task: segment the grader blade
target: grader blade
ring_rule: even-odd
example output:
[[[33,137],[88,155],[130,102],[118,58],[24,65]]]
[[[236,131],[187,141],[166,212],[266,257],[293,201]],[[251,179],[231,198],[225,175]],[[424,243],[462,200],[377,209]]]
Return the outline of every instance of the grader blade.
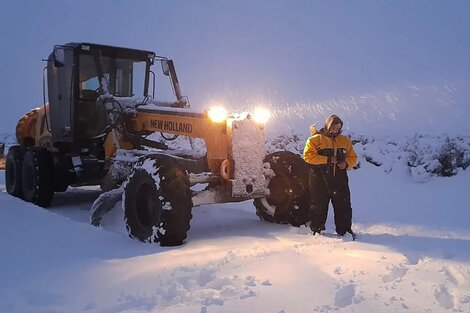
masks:
[[[95,226],[99,226],[101,224],[101,220],[103,216],[114,208],[118,202],[122,199],[122,195],[124,192],[124,188],[120,187],[119,188],[113,189],[109,191],[102,193],[94,202],[91,209],[91,214],[90,223]]]

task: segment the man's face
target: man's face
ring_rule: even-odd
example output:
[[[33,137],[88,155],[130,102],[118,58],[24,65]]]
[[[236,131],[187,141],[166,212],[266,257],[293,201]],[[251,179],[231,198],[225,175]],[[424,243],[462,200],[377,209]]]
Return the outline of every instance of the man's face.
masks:
[[[341,129],[341,123],[336,123],[338,124],[332,124],[329,129],[328,132],[332,137],[336,137],[339,133]]]

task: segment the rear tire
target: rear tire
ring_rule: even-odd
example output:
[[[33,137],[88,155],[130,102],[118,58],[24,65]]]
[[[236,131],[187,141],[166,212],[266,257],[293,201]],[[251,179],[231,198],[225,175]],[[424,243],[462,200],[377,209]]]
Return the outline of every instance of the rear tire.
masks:
[[[144,242],[159,242],[161,246],[172,246],[181,245],[186,238],[190,225],[192,204],[191,197],[191,191],[189,187],[189,180],[186,172],[176,161],[166,160],[162,165],[158,165],[158,161],[153,161],[155,170],[153,174],[143,169],[137,169],[129,179],[125,187],[125,194],[124,209],[126,221],[126,225],[130,236],[138,239]]]
[[[286,151],[280,151],[271,154],[265,157],[264,162],[270,164],[271,169],[274,173],[274,177],[268,177],[267,181],[270,194],[266,197],[255,199],[254,203],[258,217],[262,220],[273,223],[290,224],[294,226],[299,226],[308,222],[308,213],[310,205],[310,196],[308,186],[308,180],[309,170],[308,166],[301,157],[293,153]]]
[[[21,176],[23,199],[33,203],[42,207],[49,207],[52,201],[54,193],[53,172],[53,161],[50,152],[45,149],[39,148],[34,148],[26,151],[24,155],[22,167],[22,174]]]
[[[52,156],[53,161],[54,173],[54,192],[65,192],[68,188],[70,180],[71,182],[71,177],[69,169],[71,165],[66,163],[71,162],[61,154],[58,153]]]
[[[6,158],[5,171],[5,177],[6,189],[9,194],[17,197],[22,198],[22,185],[21,181],[22,175],[22,168],[24,149],[20,146],[12,146],[9,150]]]

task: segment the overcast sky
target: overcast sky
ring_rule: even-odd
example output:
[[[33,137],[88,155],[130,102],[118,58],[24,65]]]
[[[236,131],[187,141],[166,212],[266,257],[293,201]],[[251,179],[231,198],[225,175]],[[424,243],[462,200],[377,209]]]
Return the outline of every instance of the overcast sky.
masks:
[[[0,85],[2,93],[2,113],[0,117],[0,132],[13,132],[17,119],[29,109],[42,104],[42,69],[46,64],[40,60],[47,57],[54,44],[82,41],[153,50],[174,59],[184,94],[188,95],[194,107],[205,107],[213,100],[227,101],[233,106],[238,100],[242,105],[255,99],[262,99],[275,103],[285,101],[314,101],[344,95],[365,93],[403,84],[431,85],[456,84],[465,88],[470,80],[470,1],[325,1],[216,1],[126,1],[122,0],[92,1],[88,0],[72,1],[25,1],[3,0],[0,15],[0,30],[2,46],[0,53],[1,66]]]

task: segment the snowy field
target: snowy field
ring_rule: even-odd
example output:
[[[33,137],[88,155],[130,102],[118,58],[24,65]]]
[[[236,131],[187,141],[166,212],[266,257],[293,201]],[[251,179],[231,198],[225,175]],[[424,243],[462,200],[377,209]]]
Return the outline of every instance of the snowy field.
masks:
[[[171,249],[132,240],[127,235],[119,208],[105,216],[101,229],[89,225],[91,205],[101,191],[96,187],[71,188],[55,197],[51,208],[43,209],[6,194],[4,172],[0,170],[0,313],[211,313],[215,312],[272,313],[346,312],[365,313],[407,312],[412,313],[470,312],[470,197],[466,197],[470,184],[470,42],[469,21],[470,1],[414,0],[377,1],[247,0],[225,1],[92,1],[31,1],[2,0],[0,23],[2,34],[0,89],[5,96],[0,117],[0,143],[15,144],[12,134],[19,118],[34,107],[43,104],[42,77],[44,62],[54,46],[73,41],[151,50],[174,59],[183,94],[189,96],[192,108],[202,110],[219,103],[237,112],[261,106],[270,108],[274,118],[267,124],[268,151],[286,150],[301,153],[311,123],[316,122],[319,129],[327,116],[333,113],[343,117],[345,133],[353,137],[361,166],[349,174],[353,209],[353,228],[358,234],[357,240],[335,237],[331,208],[325,235],[313,236],[308,228],[269,224],[258,219],[252,202],[195,207],[186,244]],[[165,86],[157,85],[157,99]]]
[[[350,173],[354,221],[353,228],[360,235],[354,243],[350,237],[340,238],[335,236],[331,211],[329,216],[326,234],[313,237],[307,226],[297,228],[285,225],[274,225],[258,220],[252,202],[195,207],[188,238],[184,246],[168,248],[137,242],[127,237],[119,209],[104,218],[102,229],[88,225],[91,203],[99,194],[98,188],[71,188],[65,193],[56,195],[51,208],[46,210],[12,197],[5,192],[4,173],[0,171],[0,244],[2,251],[0,262],[0,312],[271,312],[275,313],[312,312],[470,312],[470,231],[468,227],[470,201],[465,195],[470,184],[470,170],[457,169],[453,177],[440,177],[411,171],[397,149],[385,154],[388,144],[377,142],[373,145],[357,143],[356,148],[360,156],[361,168]],[[380,159],[383,165],[377,166],[365,160],[367,155]],[[427,144],[438,146],[439,140],[427,139]],[[296,151],[292,144],[286,148]]]

